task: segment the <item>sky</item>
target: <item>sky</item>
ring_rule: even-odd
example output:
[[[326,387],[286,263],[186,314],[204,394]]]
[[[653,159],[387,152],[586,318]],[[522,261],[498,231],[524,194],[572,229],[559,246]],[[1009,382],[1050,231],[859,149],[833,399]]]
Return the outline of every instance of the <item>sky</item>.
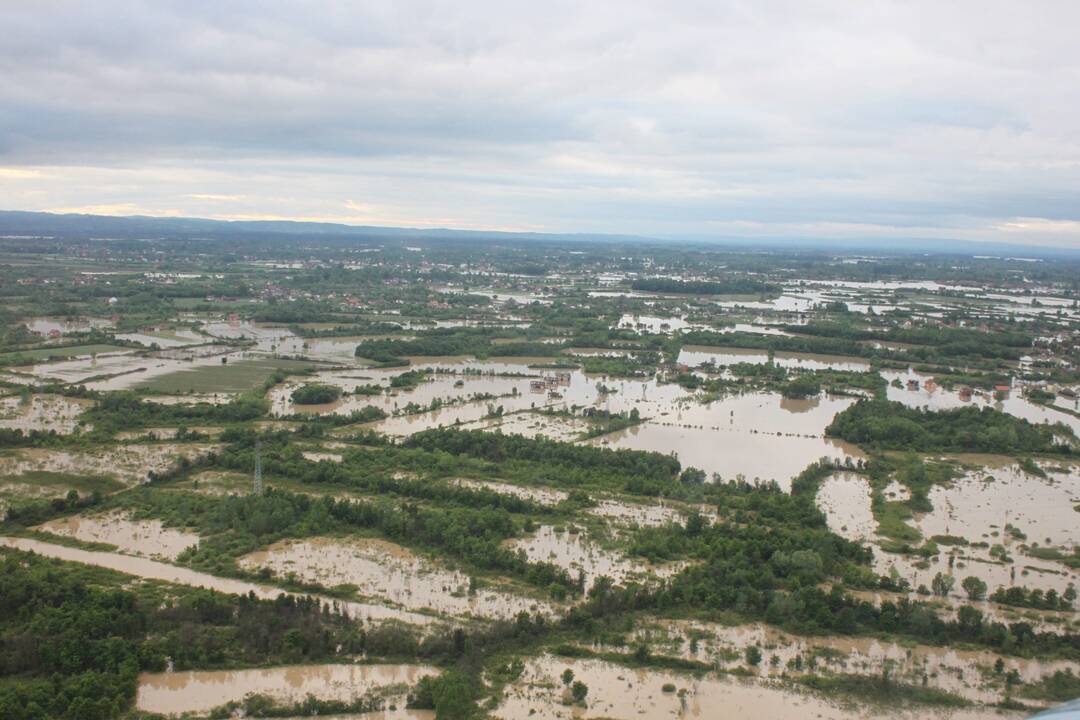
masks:
[[[637,2],[633,0],[505,0],[309,2],[189,0],[0,0],[0,209],[245,219],[294,219],[391,226],[634,234],[676,238],[961,239],[1080,248],[1080,2],[967,0],[722,0]]]

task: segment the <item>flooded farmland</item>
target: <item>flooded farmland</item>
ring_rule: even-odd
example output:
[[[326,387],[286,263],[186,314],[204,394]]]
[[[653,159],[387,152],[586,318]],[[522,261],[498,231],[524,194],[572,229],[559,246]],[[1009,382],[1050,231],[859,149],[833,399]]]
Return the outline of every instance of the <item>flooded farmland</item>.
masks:
[[[352,664],[330,664],[326,665],[296,665],[261,669],[148,673],[140,675],[135,704],[140,711],[173,716],[189,713],[202,714],[231,701],[239,701],[249,694],[267,695],[280,703],[299,702],[309,695],[325,700],[351,701],[372,693],[382,695],[386,704],[404,707],[406,691],[423,677],[439,673],[435,668],[420,665]]]
[[[521,678],[508,688],[494,715],[505,720],[526,720],[531,717],[562,718],[639,718],[658,720],[674,717],[715,718],[721,710],[722,717],[737,720],[757,720],[761,718],[850,720],[886,717],[907,720],[942,718],[954,720],[977,720],[1002,717],[997,710],[937,710],[922,708],[884,710],[876,707],[857,707],[794,689],[779,683],[759,679],[709,674],[700,677],[665,671],[628,668],[601,660],[560,658],[543,656],[529,661]],[[583,706],[577,707],[568,702],[569,692],[559,677],[567,669],[589,689]]]
[[[147,579],[158,580],[195,587],[204,587],[231,594],[252,594],[261,599],[273,599],[288,592],[267,585],[213,575],[149,559],[116,553],[84,550],[28,538],[0,537],[0,546],[38,553],[43,556],[105,568]],[[420,626],[431,624],[436,619],[431,616],[408,612],[381,605],[339,600],[335,598],[315,596],[328,605],[335,605],[354,619],[368,621],[394,620]]]
[[[636,559],[630,558],[617,551],[606,549],[576,530],[542,525],[536,532],[526,538],[509,541],[506,546],[524,552],[531,562],[549,562],[565,570],[574,578],[581,576],[584,580],[584,587],[587,592],[601,575],[608,577],[617,585],[632,582],[646,583],[652,579],[667,577],[675,574],[684,567],[684,563],[670,563],[660,566],[653,566]]]
[[[398,545],[382,540],[362,539],[310,538],[305,540],[287,540],[241,558],[240,564],[249,569],[269,568],[279,577],[292,577],[307,582],[316,582],[327,587],[346,585],[355,587],[360,595],[379,599],[410,610],[430,610],[451,615],[490,618],[512,618],[522,611],[551,613],[551,609],[546,602],[487,588],[473,588],[470,576],[444,568]]]
[[[875,548],[874,568],[878,574],[898,573],[914,587],[929,586],[937,572],[956,577],[954,596],[963,597],[959,581],[971,574],[986,582],[991,592],[999,587],[1024,586],[1061,594],[1072,584],[1080,588],[1080,572],[1050,558],[1034,556],[1039,546],[1067,557],[1080,542],[1080,527],[1073,507],[1080,498],[1080,473],[1048,471],[1045,479],[1024,472],[1016,465],[1003,465],[968,471],[946,485],[935,485],[929,493],[933,511],[916,515],[911,523],[926,539],[957,537],[959,544],[940,547],[940,554],[925,561],[918,557],[887,553]],[[871,488],[865,478],[851,473],[837,473],[823,481],[816,502],[826,515],[830,529],[851,540],[874,543],[882,539],[876,535],[877,524],[871,509]],[[885,496],[903,497],[897,489],[886,489]]]
[[[1015,671],[1023,683],[1036,683],[1057,671],[1080,671],[1080,663],[1063,660],[1037,660],[999,655],[985,650],[962,650],[923,645],[903,645],[871,638],[833,637],[803,637],[786,633],[764,624],[753,624],[732,626],[706,622],[675,620],[657,622],[636,631],[635,639],[668,655],[713,663],[722,668],[742,668],[762,678],[809,674],[856,673],[872,676],[887,674],[896,681],[940,689],[975,703],[991,705],[1001,702],[1007,693],[1002,673],[990,672],[1000,658],[1005,672]],[[768,660],[755,667],[745,663],[745,650],[756,646]]]
[[[824,430],[835,415],[855,400],[824,395],[803,400],[786,399],[776,393],[756,392],[725,396],[706,404],[676,384],[662,384],[654,379],[640,380],[592,376],[575,369],[564,374],[565,381],[537,393],[532,382],[553,372],[529,368],[530,359],[498,362],[437,358],[413,368],[453,368],[454,372],[435,372],[414,389],[385,392],[375,395],[348,395],[328,405],[299,406],[291,403],[291,394],[302,382],[289,383],[270,391],[274,414],[346,414],[370,405],[380,407],[392,417],[369,424],[371,429],[401,438],[426,429],[453,426],[573,441],[589,432],[590,424],[579,416],[542,414],[536,409],[562,410],[591,407],[618,414],[638,410],[645,423],[585,441],[592,444],[676,454],[684,466],[694,466],[726,479],[745,478],[778,481],[782,486],[817,458],[859,459],[864,454],[853,445],[824,437]],[[322,373],[307,381],[335,384],[349,394],[359,386],[376,384],[388,389],[389,378],[403,371],[368,370]],[[495,395],[493,399],[470,401],[477,393]],[[502,414],[491,416],[494,407],[502,407]],[[437,409],[424,410],[434,403],[440,404]]]
[[[61,434],[70,434],[79,428],[79,418],[84,411],[93,405],[93,401],[79,398],[70,398],[59,395],[49,395],[35,394],[26,399],[19,397],[7,397],[0,399],[0,428],[15,429],[27,432],[33,431],[54,432]]]
[[[23,448],[6,451],[5,472],[12,476],[35,472],[68,473],[83,475],[97,475],[114,478],[126,484],[134,484],[145,481],[151,472],[160,473],[172,467],[181,458],[193,460],[216,449],[217,445],[190,443],[177,443],[168,445],[149,445],[131,444],[93,450],[57,450],[42,448]]]
[[[199,543],[199,538],[197,534],[164,527],[160,520],[149,519],[135,520],[120,511],[105,514],[71,516],[49,521],[33,529],[90,543],[103,543],[114,546],[121,552],[157,559],[173,560],[186,549]]]

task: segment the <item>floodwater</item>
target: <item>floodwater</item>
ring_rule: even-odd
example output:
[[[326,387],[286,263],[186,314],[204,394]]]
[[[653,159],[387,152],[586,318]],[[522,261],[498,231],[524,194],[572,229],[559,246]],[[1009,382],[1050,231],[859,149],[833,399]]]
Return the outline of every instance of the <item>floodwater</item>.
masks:
[[[8,475],[17,475],[35,471],[112,477],[128,484],[134,484],[146,480],[150,471],[160,473],[170,468],[183,456],[191,460],[217,449],[221,446],[209,444],[179,444],[146,445],[130,444],[92,450],[57,450],[46,448],[21,448],[8,451],[5,470]]]
[[[974,703],[995,704],[1004,699],[1005,691],[1001,676],[988,672],[1001,657],[1006,671],[1016,670],[1025,684],[1035,682],[1060,670],[1080,671],[1080,662],[1032,660],[1010,656],[1000,656],[987,650],[968,650],[922,645],[902,645],[867,637],[820,636],[816,637],[794,636],[763,624],[729,626],[707,622],[672,620],[659,622],[635,633],[634,642],[645,642],[658,653],[713,663],[721,667],[746,667],[762,678],[811,672],[830,673],[856,673],[880,677],[886,670],[891,678],[914,685],[921,685],[925,676],[927,686],[956,694]],[[762,651],[763,660],[757,669],[745,665],[744,650],[755,645]],[[774,666],[771,661],[774,656],[779,660]],[[797,669],[796,663],[801,660],[802,669]]]
[[[909,370],[905,372],[895,371],[881,371],[882,376],[890,382],[887,394],[889,400],[899,401],[908,406],[932,410],[943,410],[971,405],[979,408],[988,407],[1025,419],[1033,423],[1063,423],[1070,428],[1080,438],[1080,417],[1075,416],[1036,404],[1024,398],[1019,390],[1013,390],[1002,400],[995,399],[992,393],[980,391],[967,400],[962,399],[958,389],[948,390],[931,383],[929,390],[925,383],[934,376]],[[908,389],[908,380],[913,380],[919,383],[918,389]],[[903,387],[896,388],[890,383],[895,379],[899,379]]]
[[[667,577],[675,574],[685,567],[685,563],[671,563],[660,566],[651,566],[638,559],[632,559],[616,551],[606,549],[585,537],[583,532],[570,532],[567,528],[561,531],[553,526],[541,526],[534,534],[525,538],[506,541],[510,548],[523,550],[531,562],[549,562],[568,571],[575,580],[580,573],[584,575],[586,591],[590,588],[600,576],[607,576],[617,585],[625,585],[631,582],[647,582],[651,579]]]
[[[679,363],[694,367],[706,362],[711,362],[717,365],[729,365],[739,363],[765,364],[768,360],[768,351],[740,348],[718,348],[703,346],[686,345],[680,352],[678,359]],[[856,358],[845,356],[788,352],[774,352],[774,363],[781,367],[815,370],[868,371],[871,367],[869,362]]]
[[[786,399],[775,393],[751,393],[727,396],[706,404],[676,384],[661,384],[655,379],[631,379],[590,376],[577,369],[566,373],[563,380],[535,390],[532,383],[556,372],[528,367],[533,358],[482,362],[459,358],[428,358],[414,367],[453,368],[457,373],[437,373],[414,390],[371,396],[351,395],[327,406],[293,406],[290,392],[301,383],[276,388],[269,394],[276,414],[283,415],[297,411],[346,413],[370,404],[380,407],[393,416],[367,425],[373,430],[400,437],[431,428],[457,426],[568,440],[579,438],[590,426],[580,418],[547,417],[531,410],[545,407],[559,409],[594,407],[614,413],[627,413],[635,409],[648,421],[622,431],[588,440],[592,444],[676,454],[684,466],[694,466],[727,479],[738,478],[773,480],[784,484],[820,457],[857,459],[864,456],[856,446],[822,436],[835,414],[854,402],[853,398],[827,396],[798,400]],[[333,382],[348,391],[365,384],[386,385],[390,377],[401,372],[367,368],[349,373],[322,373],[308,382]],[[433,401],[451,403],[436,410],[402,414],[408,402],[425,408]],[[502,395],[494,400],[467,401],[476,391]],[[503,406],[502,417],[490,417],[491,407]]]
[[[872,490],[868,481],[858,474],[847,472],[833,473],[823,481],[816,496],[817,505],[826,515],[828,525],[831,530],[845,538],[854,541],[869,541],[876,533],[877,524],[871,509]]]
[[[170,348],[206,342],[207,338],[193,331],[184,329],[177,329],[155,333],[123,333],[114,335],[117,339],[135,342],[150,347],[155,345],[160,348]]]
[[[410,610],[431,610],[452,615],[491,618],[510,618],[522,611],[551,613],[551,608],[546,603],[529,598],[483,588],[470,592],[470,576],[447,569],[400,546],[383,540],[363,539],[308,538],[303,540],[286,540],[241,558],[240,565],[251,570],[267,566],[279,577],[295,576],[299,580],[318,583],[326,587],[354,585],[360,595],[390,602]]]
[[[198,544],[200,538],[197,534],[164,527],[161,521],[156,519],[135,520],[120,511],[105,514],[73,516],[52,520],[38,526],[33,529],[87,542],[104,543],[115,546],[121,552],[159,559],[173,560],[187,548]]]
[[[19,396],[0,398],[0,428],[17,429],[25,432],[34,431],[54,431],[60,434],[70,434],[77,429],[80,415],[94,403],[90,400],[66,397],[59,395],[32,395],[26,403]]]
[[[38,377],[67,383],[84,384],[90,389],[101,390],[124,390],[162,375],[220,364],[223,357],[232,362],[253,355],[247,352],[235,352],[226,346],[214,345],[191,347],[136,354],[132,352],[114,353],[34,365],[30,371]]]
[[[263,669],[150,673],[140,674],[135,706],[139,711],[169,715],[188,713],[204,713],[228,702],[241,700],[249,693],[267,695],[282,703],[302,701],[308,694],[324,700],[352,701],[374,691],[387,690],[386,704],[404,707],[406,691],[401,686],[413,686],[423,677],[438,674],[438,670],[429,666],[411,665],[386,665],[328,664],[284,666]]]
[[[525,411],[513,413],[496,418],[487,418],[462,424],[464,429],[477,429],[534,438],[542,437],[560,441],[572,442],[577,440],[589,431],[591,426],[587,420],[574,417],[550,417],[541,413]]]
[[[69,319],[45,317],[27,319],[25,324],[31,332],[47,335],[54,330],[63,335],[81,332],[87,332],[95,328],[99,329],[112,326],[112,321],[100,318],[91,318]]]
[[[221,577],[149,559],[109,552],[89,551],[40,541],[35,539],[6,537],[0,536],[0,546],[35,552],[43,556],[100,567],[143,578],[157,580],[196,587],[210,588],[224,593],[237,595],[253,593],[260,599],[273,599],[283,594],[290,594],[278,588],[246,581]],[[336,605],[352,618],[371,621],[395,620],[416,625],[426,625],[434,622],[435,617],[399,610],[380,605],[346,601],[315,595],[326,604]]]
[[[503,701],[493,712],[493,716],[507,720],[526,720],[531,717],[556,718],[641,718],[645,720],[668,720],[672,718],[723,718],[727,720],[804,720],[809,717],[824,720],[849,720],[887,717],[909,719],[945,718],[969,720],[1002,716],[991,710],[944,711],[927,708],[883,711],[880,707],[856,707],[759,679],[710,674],[700,677],[656,670],[633,669],[594,659],[569,659],[544,656],[529,661],[520,679],[506,688]],[[559,677],[565,669],[570,669],[588,688],[585,708],[563,705],[565,690]],[[664,685],[674,686],[672,691],[665,691]]]
[[[486,481],[458,478],[450,481],[460,486],[472,489],[483,489],[506,495],[510,495],[535,502],[543,505],[552,506],[556,505],[568,497],[568,493],[555,489],[541,486],[537,487],[523,486],[494,481]]]
[[[1068,556],[1080,542],[1080,523],[1073,508],[1080,500],[1080,475],[1075,469],[1059,472],[1047,468],[1047,479],[1027,474],[1014,464],[968,472],[947,485],[936,485],[928,493],[934,510],[915,517],[911,524],[928,540],[937,534],[961,537],[973,545],[963,546],[939,545],[939,555],[924,561],[917,557],[886,553],[875,547],[874,570],[881,575],[896,571],[916,589],[920,584],[929,587],[937,572],[955,577],[954,598],[965,597],[959,581],[970,575],[981,578],[992,592],[999,587],[1024,586],[1063,593],[1071,582],[1080,588],[1080,572],[1061,563],[1032,557],[1024,549],[1030,545],[1054,548]],[[846,538],[862,542],[877,542],[876,522],[871,511],[871,487],[865,478],[852,473],[836,473],[823,482],[816,499],[831,529]],[[884,492],[889,499],[905,500],[908,491],[894,482]],[[1001,545],[1013,559],[1006,563],[990,554],[991,547]],[[1010,526],[1025,537],[1014,536],[1006,527]],[[986,543],[988,547],[975,547],[975,543]]]
[[[683,513],[672,507],[666,506],[662,503],[641,503],[616,500],[607,498],[599,500],[595,506],[588,509],[588,513],[606,518],[620,525],[643,527],[658,527],[673,523],[680,523],[685,519]]]

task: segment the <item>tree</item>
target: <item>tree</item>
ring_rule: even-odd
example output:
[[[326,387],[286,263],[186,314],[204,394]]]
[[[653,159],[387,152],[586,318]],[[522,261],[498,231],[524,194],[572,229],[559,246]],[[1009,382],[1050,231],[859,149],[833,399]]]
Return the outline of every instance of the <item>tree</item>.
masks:
[[[561,678],[563,685],[569,687],[574,679],[574,673],[570,668],[566,668],[561,675]]]
[[[583,703],[588,693],[588,688],[586,684],[579,680],[580,681],[575,681],[571,687],[571,693],[573,698],[576,703]]]
[[[762,654],[759,648],[755,645],[751,645],[746,648],[744,655],[745,655],[745,659],[748,665],[755,667],[759,665],[762,659]]]
[[[968,576],[962,582],[962,587],[967,594],[969,599],[973,601],[982,600],[985,596],[988,588],[986,583],[976,576]]]
[[[474,689],[466,676],[457,671],[448,671],[433,685],[432,693],[436,714],[436,720],[465,720],[475,715],[477,710]]]
[[[939,572],[934,577],[931,584],[931,588],[934,594],[940,597],[946,597],[953,588],[955,584],[955,580],[952,576],[943,574]]]

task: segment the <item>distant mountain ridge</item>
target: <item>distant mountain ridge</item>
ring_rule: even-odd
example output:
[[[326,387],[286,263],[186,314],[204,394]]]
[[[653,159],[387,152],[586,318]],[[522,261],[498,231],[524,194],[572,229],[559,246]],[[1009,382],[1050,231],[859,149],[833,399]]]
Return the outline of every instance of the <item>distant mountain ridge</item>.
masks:
[[[860,251],[895,254],[919,253],[1051,258],[1057,257],[1080,258],[1080,249],[958,240],[946,238],[837,239],[796,237],[754,238],[692,235],[656,236],[591,233],[556,233],[438,228],[409,228],[351,225],[336,223],[270,220],[264,221],[242,220],[231,221],[200,218],[144,216],[115,216],[0,210],[0,235],[50,236],[68,238],[213,238],[242,237],[249,242],[261,236],[268,240],[294,238],[370,241],[479,240],[493,241],[528,240],[551,242],[662,244],[678,243],[696,247],[721,246],[729,248],[798,249],[856,253]]]

